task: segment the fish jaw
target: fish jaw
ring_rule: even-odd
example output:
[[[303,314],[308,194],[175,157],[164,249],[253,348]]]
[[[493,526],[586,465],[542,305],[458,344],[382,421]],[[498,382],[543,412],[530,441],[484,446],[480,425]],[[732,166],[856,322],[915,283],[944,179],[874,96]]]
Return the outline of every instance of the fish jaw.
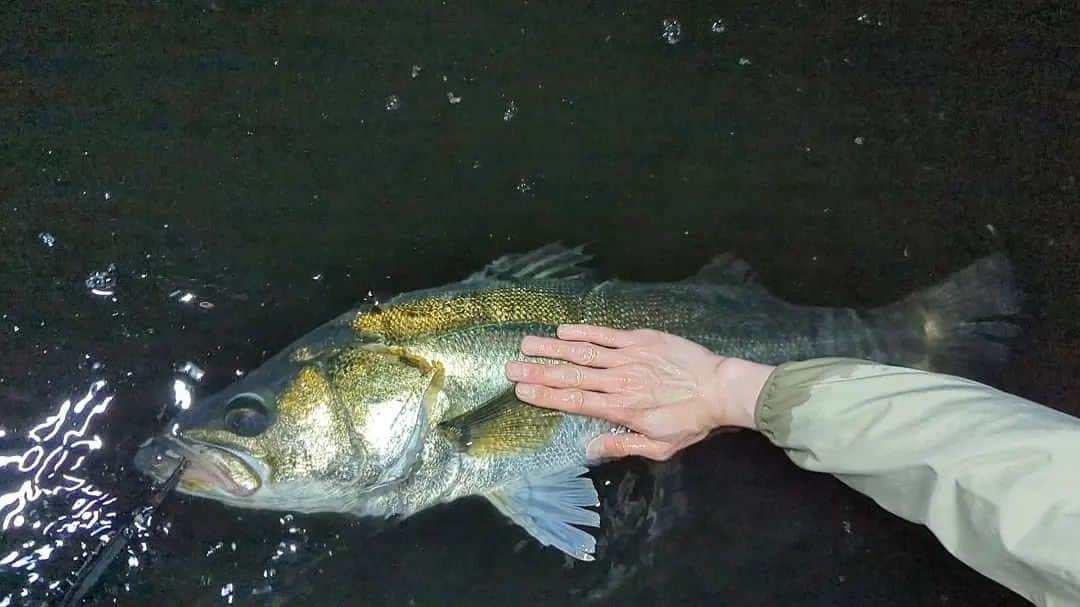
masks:
[[[231,502],[243,501],[252,497],[261,489],[268,475],[266,468],[259,462],[241,452],[216,445],[170,436],[159,436],[149,440],[141,446],[135,457],[135,465],[139,470],[161,483],[185,459],[189,462],[180,479],[177,490],[185,494]]]

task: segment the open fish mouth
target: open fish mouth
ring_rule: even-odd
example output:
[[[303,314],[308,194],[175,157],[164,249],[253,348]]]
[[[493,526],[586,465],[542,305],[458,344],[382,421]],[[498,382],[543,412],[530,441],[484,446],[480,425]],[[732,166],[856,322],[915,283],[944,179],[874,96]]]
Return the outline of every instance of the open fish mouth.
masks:
[[[259,466],[240,453],[218,446],[191,440],[165,436],[158,436],[149,440],[141,446],[135,457],[134,463],[139,470],[160,482],[169,477],[184,458],[189,462],[181,477],[178,487],[182,492],[200,495],[224,494],[231,497],[240,498],[251,496],[263,485]]]

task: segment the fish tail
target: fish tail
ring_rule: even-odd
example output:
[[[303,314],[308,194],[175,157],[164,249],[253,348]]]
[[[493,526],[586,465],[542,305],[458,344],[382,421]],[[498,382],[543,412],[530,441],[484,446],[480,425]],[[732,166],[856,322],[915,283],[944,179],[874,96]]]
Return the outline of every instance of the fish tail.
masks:
[[[1017,287],[1012,266],[1002,254],[997,253],[983,258],[956,272],[937,285],[912,294],[890,306],[874,311],[871,322],[885,341],[882,345],[896,363],[977,379],[991,379],[1007,363],[1010,341],[1019,334],[1022,308],[1021,293]]]

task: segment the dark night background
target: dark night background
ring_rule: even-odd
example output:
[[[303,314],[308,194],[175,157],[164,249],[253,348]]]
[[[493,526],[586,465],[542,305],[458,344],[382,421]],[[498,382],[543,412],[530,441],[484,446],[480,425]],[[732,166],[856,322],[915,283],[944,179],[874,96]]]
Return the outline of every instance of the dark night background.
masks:
[[[600,267],[624,278],[671,281],[692,273],[713,254],[729,250],[749,261],[772,292],[793,302],[856,307],[887,303],[999,248],[1013,260],[1036,313],[995,386],[1080,415],[1080,273],[1080,120],[1080,8],[1069,2],[527,2],[365,3],[205,0],[197,2],[18,2],[6,4],[0,17],[0,373],[0,452],[18,451],[18,437],[100,376],[108,379],[117,397],[97,427],[105,445],[82,471],[127,510],[146,484],[128,465],[135,446],[160,427],[155,415],[171,397],[172,365],[190,359],[209,371],[201,390],[211,390],[368,294],[383,295],[457,280],[500,255],[554,242],[589,243]],[[151,534],[136,566],[120,562],[101,582],[94,605],[240,605],[1022,605],[1026,603],[951,559],[924,529],[896,519],[828,477],[801,472],[760,438],[741,434],[715,438],[663,467],[628,461],[597,470],[612,517],[624,517],[600,563],[566,568],[561,556],[530,543],[514,548],[526,536],[477,499],[442,507],[381,533],[343,517],[243,512],[188,498],[171,499],[160,514],[172,532]],[[13,593],[12,605],[40,605],[48,584],[73,572],[76,553],[56,552],[31,583],[24,572],[0,566],[0,598]],[[86,277],[115,264],[115,300],[90,293]],[[3,532],[1,555],[38,536],[24,528]],[[274,560],[279,541],[298,546],[297,554]],[[212,309],[180,301],[189,290]],[[277,568],[270,593],[264,576],[271,560]]]

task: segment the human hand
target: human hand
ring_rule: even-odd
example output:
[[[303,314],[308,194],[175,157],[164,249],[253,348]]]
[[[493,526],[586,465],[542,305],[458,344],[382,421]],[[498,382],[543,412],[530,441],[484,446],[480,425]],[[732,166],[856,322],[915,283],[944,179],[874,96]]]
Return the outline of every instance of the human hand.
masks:
[[[606,435],[596,439],[588,446],[588,456],[593,459],[638,455],[658,460],[668,459],[676,452],[705,438],[713,430],[720,427],[753,428],[756,400],[773,367],[718,355],[691,341],[652,329],[627,331],[587,325],[563,325],[558,328],[558,339],[529,336],[522,341],[522,353],[570,363],[554,365],[514,362],[506,365],[506,377],[517,383],[516,394],[525,402],[574,414],[600,418],[630,428],[630,433]]]

